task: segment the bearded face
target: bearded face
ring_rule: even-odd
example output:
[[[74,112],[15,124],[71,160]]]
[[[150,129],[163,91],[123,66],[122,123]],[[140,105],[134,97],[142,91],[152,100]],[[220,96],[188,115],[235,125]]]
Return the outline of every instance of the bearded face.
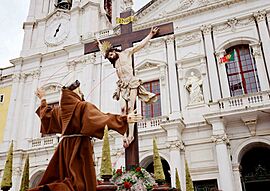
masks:
[[[107,57],[108,59],[111,63],[115,63],[116,61],[119,57],[119,56],[114,49],[113,51],[109,52]]]

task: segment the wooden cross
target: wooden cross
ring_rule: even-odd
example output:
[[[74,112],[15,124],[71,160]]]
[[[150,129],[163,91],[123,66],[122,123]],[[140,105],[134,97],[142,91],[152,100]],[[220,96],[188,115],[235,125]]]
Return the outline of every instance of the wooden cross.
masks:
[[[121,25],[121,35],[101,40],[104,41],[109,41],[112,45],[114,47],[121,46],[122,50],[124,50],[128,48],[133,46],[133,43],[140,41],[146,37],[149,33],[150,32],[150,28],[138,31],[133,32],[132,29],[132,23],[130,23],[125,25]],[[133,141],[125,151],[125,157],[126,169],[129,170],[134,167],[138,167],[139,165],[139,155],[138,136],[138,132],[137,123],[135,123],[134,128],[134,139]],[[157,26],[159,28],[159,32],[154,38],[166,35],[169,35],[174,33],[173,29],[173,25],[172,23],[168,23],[163,25]],[[99,51],[99,49],[96,43],[97,42],[93,42],[85,44],[84,49],[84,54],[87,54]],[[133,11],[132,10],[120,13],[120,17],[122,18],[126,18],[130,16],[132,16]],[[132,61],[133,73],[133,75],[135,75],[134,66],[134,61]]]

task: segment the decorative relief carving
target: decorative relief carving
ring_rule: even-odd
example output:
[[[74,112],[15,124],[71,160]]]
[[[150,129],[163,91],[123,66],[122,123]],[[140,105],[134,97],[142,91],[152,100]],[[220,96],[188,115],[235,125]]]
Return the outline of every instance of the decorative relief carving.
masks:
[[[217,33],[221,33],[231,31],[233,32],[240,28],[253,24],[254,24],[254,18],[250,16],[250,17],[239,19],[235,18],[229,19],[228,20],[226,23],[221,23],[223,24],[216,25],[213,27],[213,31]]]
[[[250,48],[251,47],[253,51],[252,50],[253,54],[253,55],[256,59],[256,57],[260,57],[261,55],[261,44],[257,43],[255,44],[250,44]]]
[[[236,29],[236,25],[238,22],[239,21],[235,18],[231,19],[228,19],[227,23],[230,27],[232,31],[235,31]]]
[[[195,75],[195,72],[191,71],[189,77],[188,75],[187,80],[185,84],[185,87],[189,93],[189,104],[193,104],[202,103],[204,100],[202,87],[203,83],[203,81],[200,76],[199,78],[198,75]]]
[[[21,176],[22,170],[20,167],[16,167],[14,170],[14,175],[17,176]]]
[[[165,40],[168,45],[174,43],[175,38],[174,35],[168,35],[170,36],[166,36],[165,39]]]
[[[201,38],[201,34],[198,30],[198,32],[192,32],[186,33],[177,38],[177,43],[182,44],[186,42],[194,41],[202,39]]]
[[[213,142],[216,144],[225,144],[230,145],[229,139],[228,138],[226,134],[224,133],[225,134],[216,135],[212,135],[211,140]]]
[[[13,73],[12,78],[14,82],[19,82],[20,78],[20,74],[18,73],[14,74]]]
[[[266,11],[259,11],[255,13],[254,12],[254,16],[257,21],[258,22],[265,21],[266,15]]]
[[[202,25],[201,27],[201,31],[204,32],[202,33],[206,35],[211,33],[212,29],[212,25]]]
[[[179,11],[185,10],[191,7],[195,1],[196,0],[181,0],[180,2],[179,0],[179,5],[177,9]]]
[[[181,140],[176,140],[178,141],[174,141],[169,144],[168,148],[173,149],[178,149],[182,151],[186,150],[185,149],[185,145],[183,141]]]

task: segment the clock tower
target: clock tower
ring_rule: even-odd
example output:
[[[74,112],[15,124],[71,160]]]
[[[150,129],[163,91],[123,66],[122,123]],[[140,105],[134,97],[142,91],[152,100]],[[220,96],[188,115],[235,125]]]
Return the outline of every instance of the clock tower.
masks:
[[[66,46],[81,43],[82,39],[86,40],[94,37],[95,32],[115,27],[115,17],[119,16],[121,11],[124,9],[124,4],[123,0],[31,0],[27,19],[23,26],[24,32],[25,33],[21,56],[28,56],[42,53],[42,54],[61,49]]]

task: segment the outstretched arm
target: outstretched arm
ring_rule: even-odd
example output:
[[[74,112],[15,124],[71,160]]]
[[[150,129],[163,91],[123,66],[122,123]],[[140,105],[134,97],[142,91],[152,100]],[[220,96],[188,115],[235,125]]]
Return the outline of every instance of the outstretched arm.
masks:
[[[148,43],[150,39],[158,33],[159,29],[160,28],[154,27],[152,27],[150,33],[140,42],[135,46],[131,48],[130,47],[130,51],[132,51],[132,54],[139,51],[140,50]]]

